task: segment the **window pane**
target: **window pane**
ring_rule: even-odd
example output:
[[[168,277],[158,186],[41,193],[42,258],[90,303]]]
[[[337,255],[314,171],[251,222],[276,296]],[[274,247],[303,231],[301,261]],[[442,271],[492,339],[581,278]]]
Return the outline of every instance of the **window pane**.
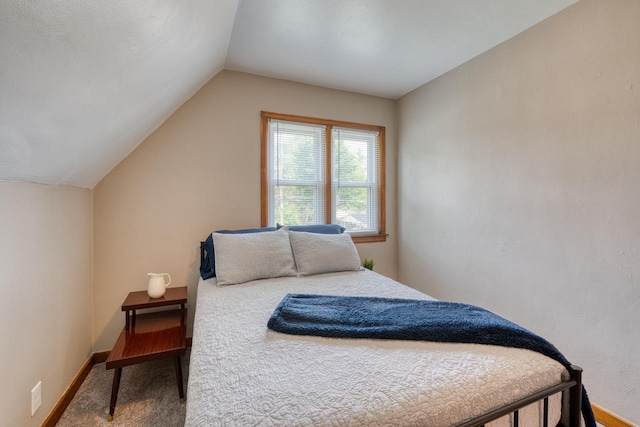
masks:
[[[332,141],[333,199],[334,205],[332,211],[336,222],[353,232],[361,231],[372,232],[378,232],[377,216],[378,212],[377,192],[378,142],[379,132],[334,127],[332,131]]]
[[[324,127],[294,124],[283,122],[271,122],[272,143],[272,175],[275,180],[294,180],[319,181],[323,179]]]
[[[335,128],[332,135],[333,139],[334,165],[334,180],[340,182],[346,182],[373,183],[376,179],[377,133],[339,128]]]
[[[316,186],[295,186],[275,185],[273,189],[274,201],[274,221],[281,224],[288,225],[306,225],[318,223],[322,223],[323,213],[322,207],[318,195],[321,194]]]
[[[372,230],[374,226],[369,210],[369,206],[371,206],[371,192],[369,187],[340,187],[336,189],[336,222],[344,227],[349,231]]]
[[[322,189],[326,178],[325,147],[325,138],[326,126],[296,123],[276,120],[270,120],[269,125],[269,143],[268,162],[270,173],[269,209],[268,216],[270,226],[279,223],[286,225],[293,225],[323,223],[325,219],[325,209],[324,191],[318,191],[318,187]]]

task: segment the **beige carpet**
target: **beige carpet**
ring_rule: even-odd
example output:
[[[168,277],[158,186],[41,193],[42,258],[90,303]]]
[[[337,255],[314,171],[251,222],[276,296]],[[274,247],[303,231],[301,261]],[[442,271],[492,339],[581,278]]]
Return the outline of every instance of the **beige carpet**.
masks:
[[[60,427],[83,426],[103,426],[107,427],[126,426],[184,426],[186,404],[180,404],[174,366],[172,359],[164,359],[123,368],[119,392],[113,422],[107,421],[113,376],[114,370],[106,370],[104,363],[96,364],[91,371],[56,426]],[[189,352],[182,358],[184,389],[186,395],[187,385]]]

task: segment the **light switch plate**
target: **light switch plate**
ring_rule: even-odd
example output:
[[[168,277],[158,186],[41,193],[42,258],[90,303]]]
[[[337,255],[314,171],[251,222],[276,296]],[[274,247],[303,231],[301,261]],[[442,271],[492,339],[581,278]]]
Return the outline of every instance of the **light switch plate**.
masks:
[[[31,391],[31,415],[33,416],[38,409],[41,405],[42,401],[42,396],[41,381],[39,381],[36,385]]]

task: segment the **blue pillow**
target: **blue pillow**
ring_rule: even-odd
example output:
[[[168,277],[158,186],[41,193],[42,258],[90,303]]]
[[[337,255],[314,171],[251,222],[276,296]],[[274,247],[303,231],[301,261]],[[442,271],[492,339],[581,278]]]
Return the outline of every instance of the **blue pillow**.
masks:
[[[312,224],[314,225],[287,226],[289,230],[294,231],[303,232],[307,232],[319,234],[342,234],[345,230],[345,228],[339,225],[335,224]],[[280,224],[277,224],[278,230],[284,226]]]
[[[214,247],[212,235],[211,233],[205,241],[201,243],[201,250],[204,250],[204,256],[201,263],[200,269],[201,277],[205,280],[215,276],[215,264]],[[219,230],[213,232],[225,234],[241,234],[256,233],[272,231],[277,231],[277,227],[264,227],[262,228],[257,228],[234,230]]]

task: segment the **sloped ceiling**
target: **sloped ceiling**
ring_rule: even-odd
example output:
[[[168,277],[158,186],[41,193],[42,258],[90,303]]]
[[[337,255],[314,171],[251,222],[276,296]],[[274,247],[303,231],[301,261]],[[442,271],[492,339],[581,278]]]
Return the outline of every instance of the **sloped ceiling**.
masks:
[[[113,0],[97,1],[41,0],[17,1],[0,1],[0,56],[1,66],[0,91],[0,179],[71,185],[91,188],[208,80],[223,68],[237,6],[237,0]]]
[[[328,87],[381,96],[394,99],[500,43],[571,4],[577,0],[352,0],[114,0],[98,2],[52,0],[0,1],[0,180],[61,184],[92,188],[200,87],[223,68],[227,68]]]

